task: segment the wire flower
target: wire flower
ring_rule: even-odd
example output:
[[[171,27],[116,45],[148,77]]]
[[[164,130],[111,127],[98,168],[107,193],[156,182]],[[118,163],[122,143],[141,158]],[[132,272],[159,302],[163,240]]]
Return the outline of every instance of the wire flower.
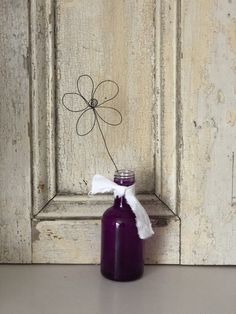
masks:
[[[62,98],[62,103],[65,108],[71,112],[81,112],[77,120],[76,125],[76,133],[80,136],[85,136],[92,132],[96,124],[97,125],[101,134],[104,144],[108,154],[116,169],[118,169],[111,155],[106,142],[100,123],[101,121],[111,126],[119,126],[122,122],[122,116],[120,112],[116,109],[112,107],[104,106],[105,103],[112,100],[117,96],[119,92],[119,88],[118,84],[114,81],[110,80],[105,80],[101,82],[94,89],[94,82],[90,75],[85,74],[80,76],[77,80],[77,88],[78,92],[65,93]],[[106,114],[105,110],[109,112],[115,120],[114,121],[110,121],[106,118]],[[80,130],[82,123],[82,119],[85,119],[87,130]],[[93,122],[89,125],[88,121]],[[89,117],[84,117],[90,115]]]

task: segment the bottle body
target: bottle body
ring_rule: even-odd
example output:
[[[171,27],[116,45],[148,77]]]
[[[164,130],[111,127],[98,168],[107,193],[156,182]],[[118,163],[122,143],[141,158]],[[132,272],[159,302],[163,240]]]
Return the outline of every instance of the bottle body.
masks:
[[[126,201],[125,196],[121,197],[116,197],[113,206],[105,212],[102,218],[102,228],[101,251],[101,273],[107,278],[118,281],[126,281],[135,280],[141,277],[143,273],[144,264],[143,261],[143,241],[139,238],[135,220],[135,216],[130,207]],[[134,184],[134,178],[131,180],[115,180],[116,183],[128,186]]]

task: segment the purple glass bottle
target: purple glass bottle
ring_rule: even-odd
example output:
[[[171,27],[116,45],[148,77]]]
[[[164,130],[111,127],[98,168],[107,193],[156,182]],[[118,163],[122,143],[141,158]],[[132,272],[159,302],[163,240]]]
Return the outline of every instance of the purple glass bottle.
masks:
[[[101,251],[101,273],[108,279],[119,281],[129,281],[137,279],[142,276],[144,267],[143,258],[143,241],[139,238],[135,220],[135,216],[130,207],[127,203],[125,197],[116,197],[113,206],[106,210],[102,218],[102,228]],[[115,172],[114,180],[118,185],[129,186],[135,184],[135,179],[134,172],[129,170],[120,170]]]

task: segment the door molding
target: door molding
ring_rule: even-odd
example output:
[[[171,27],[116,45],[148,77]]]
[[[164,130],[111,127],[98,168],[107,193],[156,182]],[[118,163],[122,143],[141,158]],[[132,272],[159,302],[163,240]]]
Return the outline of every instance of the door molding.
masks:
[[[32,171],[33,199],[33,214],[37,214],[56,194],[55,152],[55,69],[54,64],[55,60],[54,39],[54,0],[37,1],[31,1],[30,13],[31,51],[31,94],[32,146],[32,156],[33,160]]]
[[[32,169],[33,185],[33,211],[34,215],[40,212],[58,194],[56,180],[55,157],[56,135],[56,115],[55,104],[59,102],[56,99],[56,81],[57,77],[56,68],[55,31],[57,27],[56,22],[56,0],[42,0],[40,1],[31,1],[31,45],[32,67],[32,84],[31,88],[32,96],[32,147],[33,165]],[[177,136],[176,129],[177,94],[176,87],[177,76],[178,38],[178,18],[177,9],[178,1],[168,0],[170,1],[158,1],[153,9],[154,18],[153,19],[155,35],[155,57],[153,79],[153,97],[157,108],[154,113],[155,143],[156,179],[155,194],[167,204],[173,212],[176,212],[176,192],[177,172],[176,167],[177,157],[176,140]]]
[[[112,197],[108,196],[97,196],[92,198],[86,195],[61,194],[57,189],[56,159],[55,152],[57,134],[55,125],[57,120],[55,106],[58,102],[56,93],[57,75],[56,60],[57,56],[55,34],[57,29],[56,18],[57,1],[51,0],[32,0],[30,10],[31,55],[32,83],[31,87],[32,142],[32,155],[33,163],[32,167],[33,201],[33,263],[61,263],[66,262],[77,263],[84,263],[99,262],[99,228],[96,227],[104,210],[111,204]],[[180,222],[176,213],[176,160],[177,156],[176,143],[176,96],[177,21],[177,2],[173,0],[154,2],[153,11],[154,53],[153,69],[153,124],[155,131],[155,185],[153,194],[137,195],[150,215],[156,234],[152,239],[147,241],[145,259],[146,263],[167,263],[176,264],[180,263]],[[83,255],[78,256],[74,242],[75,238]],[[69,226],[77,230],[72,239],[68,230]],[[89,233],[91,237],[89,241],[81,236],[85,233]],[[88,248],[92,245],[94,249],[92,253],[88,253]],[[84,226],[80,221],[84,220]],[[66,241],[67,247],[63,246]]]

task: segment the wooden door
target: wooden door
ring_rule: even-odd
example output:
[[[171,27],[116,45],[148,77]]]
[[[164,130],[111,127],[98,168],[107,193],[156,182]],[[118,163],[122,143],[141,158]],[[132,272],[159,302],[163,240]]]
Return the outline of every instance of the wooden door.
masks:
[[[118,82],[121,91],[112,105],[121,111],[123,118],[122,126],[113,129],[102,126],[110,149],[120,167],[132,168],[136,172],[138,197],[148,210],[156,235],[145,242],[145,262],[153,264],[235,264],[235,172],[234,152],[235,148],[234,90],[235,80],[235,4],[230,1],[214,1],[140,0],[136,1],[33,0],[16,2],[2,1],[3,17],[0,22],[2,51],[0,62],[4,79],[0,86],[1,96],[1,165],[0,186],[1,206],[0,217],[1,233],[0,258],[2,262],[65,263],[99,263],[100,239],[100,219],[103,212],[112,203],[112,197],[104,196],[88,197],[92,174],[99,173],[112,178],[114,169],[106,155],[100,135],[96,131],[85,138],[78,137],[75,132],[76,116],[63,108],[61,100],[64,93],[76,91],[76,81],[79,75],[86,73],[92,75],[96,84],[105,79],[112,79]]]
[[[119,95],[111,104],[123,114],[123,124],[119,127],[113,128],[104,124],[102,127],[110,150],[120,168],[130,168],[135,170],[137,181],[136,189],[140,199],[148,210],[156,233],[154,237],[146,242],[145,251],[145,259],[147,263],[179,263],[179,218],[163,203],[156,196],[160,179],[158,173],[163,166],[160,161],[161,156],[160,147],[166,140],[164,136],[161,145],[158,130],[160,109],[157,104],[160,83],[158,79],[160,69],[156,62],[161,50],[155,46],[160,30],[160,14],[153,1],[118,1],[114,2],[103,0],[95,1],[61,1],[32,1],[31,8],[32,97],[33,207],[33,263],[99,263],[100,253],[100,219],[103,212],[112,202],[112,197],[102,196],[88,197],[92,176],[97,172],[112,179],[114,168],[107,156],[102,139],[98,129],[85,137],[79,137],[74,130],[79,115],[66,111],[62,104],[62,97],[65,92],[77,92],[77,78],[83,74],[89,74],[94,78],[96,86],[100,81],[107,79],[118,82],[120,90]],[[175,37],[175,28],[171,27],[168,36],[170,41]],[[102,97],[109,97],[109,89],[103,91]],[[84,117],[84,123],[90,124],[89,115]],[[86,89],[81,79],[81,89]],[[169,92],[174,94],[174,85]],[[171,181],[168,186],[173,190]],[[174,81],[174,73],[170,78]],[[173,128],[168,136],[172,136]],[[174,162],[170,159],[169,164]]]

